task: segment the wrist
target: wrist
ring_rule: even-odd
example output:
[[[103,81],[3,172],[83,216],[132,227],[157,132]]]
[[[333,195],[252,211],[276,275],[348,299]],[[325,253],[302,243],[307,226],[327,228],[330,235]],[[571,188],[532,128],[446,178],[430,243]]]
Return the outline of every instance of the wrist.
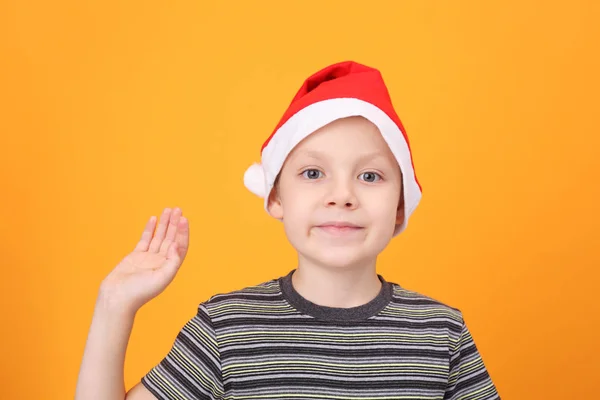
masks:
[[[133,319],[137,312],[137,308],[125,300],[121,298],[118,293],[105,287],[101,286],[97,298],[95,307],[97,312],[105,315],[109,315],[113,317],[120,318]]]

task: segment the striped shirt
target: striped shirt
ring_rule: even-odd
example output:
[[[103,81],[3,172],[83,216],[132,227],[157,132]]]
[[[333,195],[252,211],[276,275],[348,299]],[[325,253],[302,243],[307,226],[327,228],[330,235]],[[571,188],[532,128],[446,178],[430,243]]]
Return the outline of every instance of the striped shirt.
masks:
[[[184,325],[167,355],[140,380],[157,399],[275,399],[298,400],[323,399],[340,400],[382,399],[426,399],[483,400],[500,398],[459,310],[385,280],[380,274],[382,288],[377,297],[364,305],[351,308],[335,308],[316,305],[301,296],[291,285],[292,271],[286,276],[229,293],[215,295],[198,306],[197,314]]]

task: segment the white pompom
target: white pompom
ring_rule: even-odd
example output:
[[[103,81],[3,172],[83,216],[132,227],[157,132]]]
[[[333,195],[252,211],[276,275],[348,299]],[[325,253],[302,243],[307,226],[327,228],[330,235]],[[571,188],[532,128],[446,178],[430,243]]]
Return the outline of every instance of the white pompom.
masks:
[[[253,193],[262,198],[266,197],[266,193],[265,173],[263,168],[261,164],[255,163],[246,170],[244,177],[244,183],[246,187]]]

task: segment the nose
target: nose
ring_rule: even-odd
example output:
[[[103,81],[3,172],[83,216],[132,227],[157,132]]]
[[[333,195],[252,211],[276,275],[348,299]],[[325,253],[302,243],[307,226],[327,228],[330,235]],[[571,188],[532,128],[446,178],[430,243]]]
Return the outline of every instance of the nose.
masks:
[[[325,206],[330,207],[340,206],[349,209],[356,209],[358,206],[358,200],[351,182],[343,182],[339,181],[332,184],[326,196]]]

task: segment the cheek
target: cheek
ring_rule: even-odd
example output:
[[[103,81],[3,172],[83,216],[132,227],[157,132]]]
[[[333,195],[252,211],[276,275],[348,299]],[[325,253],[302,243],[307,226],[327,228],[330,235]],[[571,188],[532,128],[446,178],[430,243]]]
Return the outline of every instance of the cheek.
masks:
[[[294,248],[300,249],[310,231],[312,218],[310,211],[310,206],[299,196],[293,196],[295,197],[283,201],[283,220],[284,228],[287,238]]]
[[[377,221],[378,225],[382,226],[391,225],[395,225],[395,221],[396,215],[395,209],[388,207],[378,207],[372,214],[373,221]]]
[[[288,199],[283,203],[284,207],[284,217],[288,218],[288,220],[293,221],[298,224],[305,224],[310,221],[311,209],[313,209],[312,204],[313,204],[312,200],[306,197],[307,196],[298,195]]]
[[[284,217],[284,220],[288,220],[291,224],[292,221],[297,224],[303,225],[309,221],[308,217],[310,216],[315,201],[312,197],[310,191],[304,190],[296,189],[286,191],[284,196],[281,197]]]
[[[394,228],[397,214],[398,197],[393,193],[381,193],[369,201],[369,212],[371,220],[374,222],[376,221],[378,225],[387,226]]]

